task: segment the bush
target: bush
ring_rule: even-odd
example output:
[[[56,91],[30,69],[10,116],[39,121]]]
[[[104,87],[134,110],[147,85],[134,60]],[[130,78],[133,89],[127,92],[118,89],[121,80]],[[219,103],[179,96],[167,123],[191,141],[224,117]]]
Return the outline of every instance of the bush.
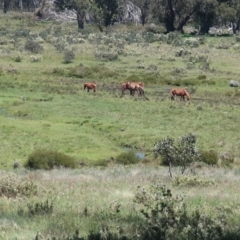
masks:
[[[135,164],[139,162],[139,158],[135,153],[134,151],[129,151],[122,153],[116,157],[116,161],[117,163],[126,165],[129,164]]]
[[[13,198],[25,196],[23,197],[29,197],[37,194],[38,192],[38,186],[30,179],[25,177],[21,177],[16,174],[12,173],[6,173],[8,174],[1,173],[0,182],[0,196],[4,196],[8,198]]]
[[[64,54],[64,63],[68,64],[69,62],[70,64],[75,57],[75,53],[74,55],[73,51],[66,51]]]
[[[42,169],[49,170],[54,168],[55,167],[60,167],[60,166],[68,168],[75,168],[76,164],[74,158],[71,157],[62,153],[52,150],[41,149],[37,149],[30,154],[27,161],[24,166],[27,168],[34,169]]]
[[[204,187],[208,186],[215,185],[215,181],[212,179],[198,178],[200,177],[194,176],[178,176],[174,178],[172,184],[175,186],[184,186],[193,187],[204,186]]]
[[[41,53],[43,50],[43,48],[39,43],[32,40],[28,39],[26,42],[24,47],[25,49],[26,50],[36,54]]]
[[[19,55],[14,56],[13,60],[14,58],[14,62],[21,62],[22,61],[22,57],[18,54]]]
[[[118,52],[116,48],[112,48],[112,49],[108,47],[104,46],[98,46],[95,50],[94,54],[95,58],[95,59],[103,61],[112,61],[118,59]]]
[[[30,61],[33,62],[41,62],[42,58],[42,56],[40,55],[31,55],[30,57]]]
[[[213,239],[218,240],[222,239],[226,225],[225,216],[214,217],[205,215],[202,211],[196,210],[189,214],[186,208],[183,197],[174,197],[170,189],[168,189],[164,186],[154,185],[148,190],[140,188],[135,197],[135,202],[144,207],[140,210],[144,217],[145,222],[139,226],[138,232],[139,240],[165,240],[169,239],[180,240],[184,239],[193,240]]]
[[[205,163],[209,165],[216,165],[218,161],[218,156],[217,152],[213,150],[208,150],[210,151],[202,151],[200,152],[201,154],[200,160]]]

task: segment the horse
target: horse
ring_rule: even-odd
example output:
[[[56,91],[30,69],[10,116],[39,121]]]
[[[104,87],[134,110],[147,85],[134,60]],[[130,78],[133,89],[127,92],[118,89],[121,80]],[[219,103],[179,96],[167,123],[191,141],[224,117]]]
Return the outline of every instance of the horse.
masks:
[[[88,88],[87,89],[88,93],[90,89],[92,89],[94,93],[95,91],[96,93],[97,85],[93,83],[84,83],[84,89]]]
[[[127,88],[130,92],[130,96],[131,94],[133,97],[135,90],[131,88],[128,88],[127,83],[130,83],[128,82],[124,82],[121,87],[122,91],[121,97],[122,96],[123,96],[124,93]],[[143,87],[144,87],[144,84],[141,82],[130,82],[133,84],[137,84]]]
[[[186,96],[187,100],[190,100],[190,94],[184,89],[173,88],[170,92],[171,100],[176,100],[175,96],[176,98],[176,96],[180,96],[180,100],[184,100],[185,102],[185,98]]]
[[[144,96],[144,90],[143,85],[140,81],[140,83],[132,82],[126,82],[126,88],[130,90],[130,94],[133,96],[136,90],[138,92],[138,96]]]

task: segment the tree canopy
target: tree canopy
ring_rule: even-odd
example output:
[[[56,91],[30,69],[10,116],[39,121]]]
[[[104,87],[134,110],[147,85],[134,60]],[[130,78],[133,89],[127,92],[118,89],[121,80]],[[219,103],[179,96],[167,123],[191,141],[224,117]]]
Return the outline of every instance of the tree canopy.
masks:
[[[91,18],[93,23],[97,24],[97,25],[101,31],[108,28],[113,23],[113,19],[121,23],[126,22],[126,17],[130,21],[138,22],[143,25],[150,23],[160,24],[164,26],[167,33],[177,30],[178,31],[183,31],[183,27],[189,23],[199,29],[199,34],[206,34],[212,26],[224,26],[231,25],[234,33],[240,29],[240,4],[239,0],[180,0],[178,1],[170,0],[98,0],[55,0],[53,1],[56,11],[61,11],[65,9],[70,9],[76,11],[78,28],[83,29],[87,13]],[[43,0],[2,0],[2,8],[4,13],[6,13],[10,10],[16,10],[33,11],[37,8],[40,7]],[[46,0],[47,3],[51,1]]]

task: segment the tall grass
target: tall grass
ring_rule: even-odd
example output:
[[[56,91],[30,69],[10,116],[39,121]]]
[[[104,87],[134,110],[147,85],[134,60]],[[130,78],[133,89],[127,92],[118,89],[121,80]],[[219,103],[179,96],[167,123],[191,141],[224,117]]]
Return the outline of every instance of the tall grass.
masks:
[[[166,167],[157,167],[142,165],[134,165],[134,167],[114,166],[106,168],[89,168],[85,167],[81,169],[71,170],[64,169],[48,172],[40,170],[34,172],[18,170],[16,174],[22,176],[22,178],[31,178],[34,183],[39,186],[36,195],[26,198],[23,202],[23,197],[20,193],[18,198],[2,199],[1,204],[2,219],[1,226],[5,239],[9,239],[20,236],[24,239],[33,239],[38,230],[45,238],[47,235],[58,236],[63,233],[71,235],[78,228],[82,236],[86,236],[90,230],[98,232],[103,225],[108,225],[113,231],[117,231],[118,225],[128,233],[133,233],[135,227],[141,220],[139,209],[133,200],[139,186],[148,189],[152,183],[164,184],[172,189],[174,196],[184,194],[189,212],[199,206],[205,214],[215,215],[221,210],[232,214],[226,214],[234,227],[239,219],[239,197],[238,187],[239,175],[232,170],[225,170],[209,167],[208,168],[196,169],[195,175],[188,173],[189,177],[214,181],[214,185],[205,186],[198,182],[198,185],[192,186],[182,184],[180,187],[173,184],[174,180],[171,182]],[[34,216],[28,215],[28,204],[33,205],[37,203],[43,202],[47,199],[53,203],[53,212],[49,214],[43,214]],[[15,204],[10,207],[14,201]],[[5,172],[5,176],[9,174]]]

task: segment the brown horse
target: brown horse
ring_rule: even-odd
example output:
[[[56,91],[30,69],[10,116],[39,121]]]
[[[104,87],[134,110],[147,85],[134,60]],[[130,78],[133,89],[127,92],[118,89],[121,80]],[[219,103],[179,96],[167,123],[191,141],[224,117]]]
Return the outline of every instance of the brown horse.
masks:
[[[93,83],[84,83],[84,89],[88,88],[87,89],[88,93],[90,89],[92,89],[94,93],[95,91],[96,93],[97,85]]]
[[[126,88],[130,90],[131,95],[133,96],[136,90],[138,92],[138,96],[144,96],[144,90],[142,82],[141,84],[134,82],[126,82]]]
[[[176,100],[175,96],[176,98],[176,96],[180,96],[180,100],[184,100],[185,102],[185,95],[188,101],[189,99],[190,101],[190,94],[184,89],[173,88],[170,92],[171,100]]]
[[[128,82],[124,82],[121,87],[122,91],[121,97],[122,95],[123,97],[123,95],[125,91],[125,90],[129,90],[130,91],[130,95],[132,95],[133,96],[135,91],[134,88],[133,90],[131,86],[130,88],[128,87],[129,85],[127,87],[127,83],[130,83]],[[143,89],[144,85],[142,82],[131,82],[133,84],[137,84],[141,86]]]

